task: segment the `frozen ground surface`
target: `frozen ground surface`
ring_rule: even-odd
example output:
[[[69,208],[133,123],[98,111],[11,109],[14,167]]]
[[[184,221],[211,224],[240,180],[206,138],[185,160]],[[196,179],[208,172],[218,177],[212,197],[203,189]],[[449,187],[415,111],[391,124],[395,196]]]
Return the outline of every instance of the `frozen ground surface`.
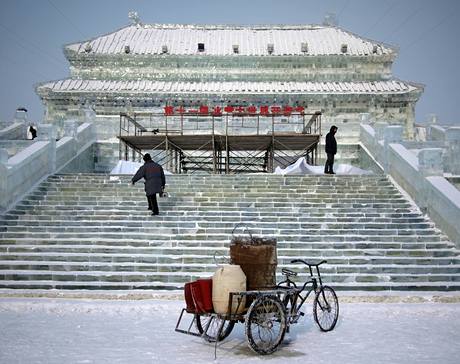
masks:
[[[199,338],[173,332],[183,302],[172,300],[118,301],[100,300],[41,299],[0,298],[0,363],[188,363],[284,363],[405,363],[460,363],[460,303],[454,303],[346,303],[342,304],[338,325],[331,333],[321,333],[313,322],[309,304],[307,314],[300,323],[294,326],[279,351],[269,356],[259,356],[248,349],[242,324],[238,324],[228,339],[219,345],[217,351],[217,360],[214,360],[214,347]]]

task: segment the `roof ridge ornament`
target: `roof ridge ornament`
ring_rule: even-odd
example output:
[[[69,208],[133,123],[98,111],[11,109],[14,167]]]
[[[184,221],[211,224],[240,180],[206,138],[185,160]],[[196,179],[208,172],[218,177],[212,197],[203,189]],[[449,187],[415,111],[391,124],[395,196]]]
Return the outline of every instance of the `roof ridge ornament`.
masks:
[[[138,26],[142,26],[142,23],[138,14],[136,11],[130,11],[128,14],[128,18],[131,20],[134,25]]]
[[[331,12],[330,12],[326,14],[323,21],[323,25],[326,26],[334,27],[338,27],[338,19],[335,13]]]

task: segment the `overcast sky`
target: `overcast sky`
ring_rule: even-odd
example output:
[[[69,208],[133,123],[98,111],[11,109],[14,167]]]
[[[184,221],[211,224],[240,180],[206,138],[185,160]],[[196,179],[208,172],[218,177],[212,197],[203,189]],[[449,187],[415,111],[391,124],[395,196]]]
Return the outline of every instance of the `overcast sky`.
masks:
[[[35,85],[41,82],[69,77],[68,63],[63,54],[62,45],[91,38],[114,31],[129,24],[128,12],[135,9],[144,23],[241,24],[321,24],[326,13],[336,13],[340,27],[360,35],[399,47],[399,55],[392,68],[395,78],[425,84],[425,91],[416,107],[416,118],[419,123],[425,121],[428,114],[435,113],[441,122],[460,124],[460,119],[457,107],[460,103],[460,68],[460,0],[249,0],[161,0],[0,0],[0,121],[11,121],[16,108],[22,105],[29,110],[29,119],[34,121],[43,119],[44,108],[35,92]]]

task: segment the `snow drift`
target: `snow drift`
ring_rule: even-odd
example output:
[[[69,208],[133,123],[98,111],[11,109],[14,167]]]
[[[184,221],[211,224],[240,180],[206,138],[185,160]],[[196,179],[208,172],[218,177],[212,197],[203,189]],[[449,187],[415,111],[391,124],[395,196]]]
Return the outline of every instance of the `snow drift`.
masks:
[[[279,167],[276,168],[274,174],[287,175],[297,175],[320,174],[324,174],[324,166],[315,166],[309,165],[304,157],[298,159],[295,163],[283,169]],[[334,169],[335,173],[339,175],[364,175],[373,174],[373,172],[371,171],[361,169],[348,164],[337,164]]]

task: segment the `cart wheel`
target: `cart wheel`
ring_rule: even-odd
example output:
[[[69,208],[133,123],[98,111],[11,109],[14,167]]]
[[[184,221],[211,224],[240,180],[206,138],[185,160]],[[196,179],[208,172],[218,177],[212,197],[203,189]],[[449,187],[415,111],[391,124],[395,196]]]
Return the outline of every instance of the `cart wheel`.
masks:
[[[215,342],[216,340],[219,328],[222,322],[222,319],[216,316],[204,316],[197,314],[196,317],[196,325],[198,330],[201,335],[204,331],[210,320],[212,320],[205,335],[203,336],[205,340],[211,342]],[[225,320],[223,328],[218,340],[218,341],[222,341],[228,336],[229,336],[236,322],[234,321]]]
[[[247,313],[245,324],[245,331],[248,342],[251,349],[256,352],[263,355],[270,354],[277,350],[284,336],[286,328],[286,318],[283,305],[277,297],[264,296],[266,297],[260,297],[253,301]]]
[[[339,313],[339,304],[337,296],[335,292],[331,287],[327,286],[323,286],[317,293],[314,300],[313,309],[313,313],[315,321],[318,325],[321,330],[326,332],[333,330],[337,322]]]

